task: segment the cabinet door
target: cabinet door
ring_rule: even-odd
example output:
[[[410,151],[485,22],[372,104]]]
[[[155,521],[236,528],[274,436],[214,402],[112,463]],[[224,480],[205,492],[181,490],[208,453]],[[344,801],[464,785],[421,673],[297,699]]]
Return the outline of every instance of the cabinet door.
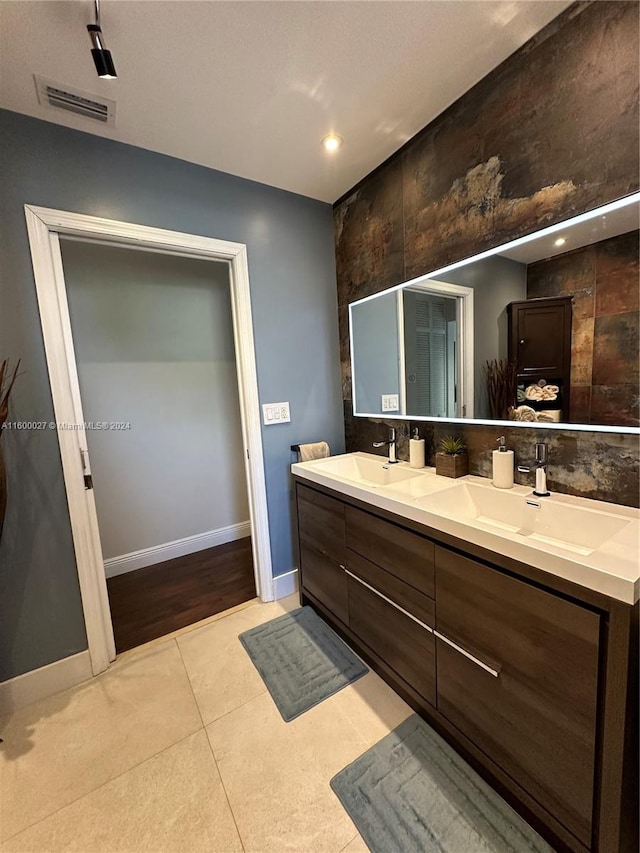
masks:
[[[564,302],[556,304],[537,304],[533,302],[528,306],[519,304],[513,308],[512,329],[514,352],[518,374],[536,374],[545,373],[552,377],[564,376],[568,365],[570,342],[571,305]]]
[[[595,752],[598,655],[600,616],[592,611],[443,548],[436,547],[437,707],[448,719],[588,847],[591,841]]]
[[[347,576],[343,567],[330,561],[327,557],[301,543],[300,558],[301,582],[303,589],[307,591],[337,617],[342,622],[348,627]]]
[[[298,523],[300,546],[300,580],[302,588],[328,609],[343,624],[348,625],[347,581],[344,569],[345,553],[345,535],[344,504],[339,500],[298,484],[297,496]]]
[[[434,543],[425,537],[368,513],[347,505],[346,510],[346,538],[348,547],[427,596],[434,597]]]
[[[349,609],[349,627],[367,646],[430,704],[435,706],[435,646],[433,633],[426,627],[418,623],[350,575],[348,581]]]
[[[298,485],[297,494],[298,522],[300,541],[324,555],[337,564],[343,564],[345,560],[345,507],[342,501],[331,497],[304,486]]]

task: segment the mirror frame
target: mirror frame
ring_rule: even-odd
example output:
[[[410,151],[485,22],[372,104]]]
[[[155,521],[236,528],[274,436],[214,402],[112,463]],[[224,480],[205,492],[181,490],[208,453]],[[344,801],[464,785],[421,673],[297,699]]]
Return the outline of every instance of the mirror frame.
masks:
[[[384,295],[399,291],[408,287],[418,287],[442,275],[470,264],[499,254],[538,239],[552,235],[573,225],[588,221],[627,206],[640,203],[640,192],[636,192],[556,224],[544,228],[509,242],[445,266],[353,302],[349,303],[349,332],[352,399],[352,416],[380,420],[389,420],[465,424],[480,424],[489,426],[543,429],[560,429],[574,431],[626,434],[640,434],[640,426],[618,426],[591,424],[574,424],[566,422],[554,423],[550,422],[538,423],[518,421],[459,417],[455,418],[447,418],[432,416],[412,416],[407,414],[379,413],[360,413],[355,411],[355,372],[353,348],[353,334],[352,311],[353,307]]]

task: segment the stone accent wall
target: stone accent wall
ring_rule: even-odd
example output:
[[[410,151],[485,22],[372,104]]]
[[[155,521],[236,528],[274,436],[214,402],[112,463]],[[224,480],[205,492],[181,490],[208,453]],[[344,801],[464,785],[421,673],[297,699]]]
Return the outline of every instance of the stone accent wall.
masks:
[[[347,303],[596,207],[639,189],[639,4],[615,2],[575,3],[450,107],[334,207],[340,333],[347,450],[367,450],[384,430],[382,424],[352,417]],[[637,506],[639,502],[639,447],[638,436],[471,425],[461,427],[420,424],[420,430],[432,445],[443,432],[462,433],[469,447],[471,472],[487,476],[496,436],[504,432],[520,460],[532,458],[535,440],[546,440],[550,445],[549,483],[553,490]],[[409,422],[396,423],[408,437]],[[408,449],[401,441],[400,458],[407,458]]]
[[[640,462],[638,448],[638,436],[625,434],[513,427],[506,421],[504,426],[467,425],[421,422],[377,421],[352,416],[351,401],[345,401],[346,451],[361,450],[386,456],[386,448],[374,449],[371,443],[386,437],[388,425],[398,429],[398,455],[400,459],[409,460],[409,439],[414,427],[418,428],[420,436],[426,440],[426,465],[435,466],[435,453],[442,437],[448,434],[462,435],[468,447],[470,473],[485,477],[492,477],[492,451],[497,448],[496,437],[505,435],[507,447],[515,450],[515,465],[534,466],[536,442],[544,442],[548,445],[549,457],[547,482],[552,492],[571,494],[631,506],[639,506]],[[515,483],[533,486],[533,473],[521,474],[515,471]]]

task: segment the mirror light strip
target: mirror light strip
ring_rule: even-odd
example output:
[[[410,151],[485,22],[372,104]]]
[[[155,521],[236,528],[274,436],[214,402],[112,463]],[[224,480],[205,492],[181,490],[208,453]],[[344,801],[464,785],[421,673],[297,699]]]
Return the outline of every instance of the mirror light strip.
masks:
[[[416,422],[455,423],[469,426],[482,425],[499,427],[503,430],[513,427],[522,428],[545,429],[561,429],[565,431],[602,432],[608,433],[629,434],[640,435],[640,427],[581,424],[563,422],[559,423],[545,422],[532,422],[471,418],[446,418],[433,416],[400,415],[385,413],[359,413],[353,417],[369,418],[380,421],[395,420]]]
[[[376,298],[383,294],[392,293],[423,282],[478,261],[488,258],[566,229],[571,226],[597,218],[630,205],[640,203],[640,192],[636,192],[595,209],[483,252],[386,289],[349,303],[349,340],[352,340],[352,308]],[[505,428],[509,427],[576,431],[581,432],[596,432],[640,435],[640,427],[565,423],[537,423],[476,418],[442,418],[434,416],[410,416],[405,414],[373,413],[364,413],[360,412],[356,415],[354,355],[352,351],[351,355],[352,401],[354,416],[375,419],[425,422],[456,423],[470,425],[475,424]]]

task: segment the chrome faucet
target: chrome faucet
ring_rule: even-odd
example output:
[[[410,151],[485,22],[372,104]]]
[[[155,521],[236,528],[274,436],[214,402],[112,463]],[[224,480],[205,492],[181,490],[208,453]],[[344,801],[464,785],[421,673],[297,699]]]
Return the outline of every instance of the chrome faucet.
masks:
[[[543,443],[537,443],[535,454],[535,486],[533,490],[533,495],[540,497],[551,496],[547,488],[547,483],[546,479],[547,475],[548,453],[547,445]],[[524,466],[518,466],[517,470],[522,473],[529,473],[532,468]]]
[[[382,447],[388,445],[389,450],[388,453],[388,464],[394,464],[398,462],[396,448],[396,431],[394,427],[390,427],[389,432],[388,441],[373,442],[373,447],[376,448]]]

